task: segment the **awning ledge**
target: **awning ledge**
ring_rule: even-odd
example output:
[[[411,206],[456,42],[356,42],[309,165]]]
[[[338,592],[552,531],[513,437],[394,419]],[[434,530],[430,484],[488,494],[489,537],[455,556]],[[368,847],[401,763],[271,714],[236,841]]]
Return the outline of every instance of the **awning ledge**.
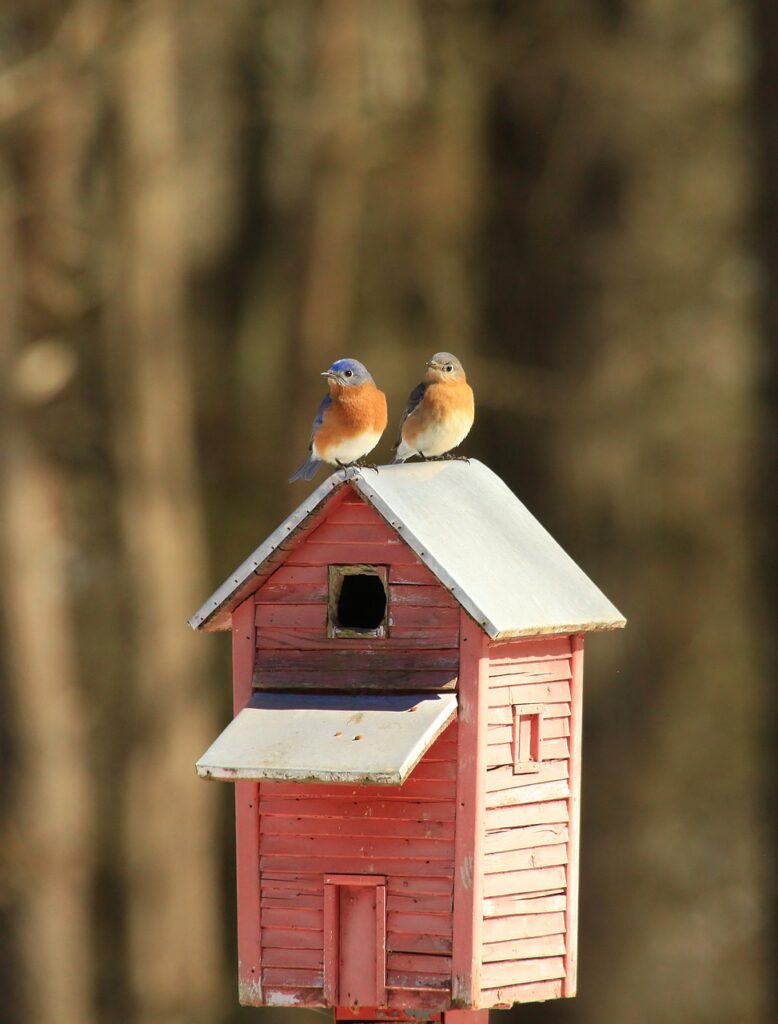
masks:
[[[354,785],[401,785],[436,739],[456,716],[457,700],[454,693],[436,694],[342,695],[310,693],[298,694],[256,692],[247,706],[232,721],[195,765],[201,778],[231,781],[248,780],[269,780],[306,783],[342,783]]]

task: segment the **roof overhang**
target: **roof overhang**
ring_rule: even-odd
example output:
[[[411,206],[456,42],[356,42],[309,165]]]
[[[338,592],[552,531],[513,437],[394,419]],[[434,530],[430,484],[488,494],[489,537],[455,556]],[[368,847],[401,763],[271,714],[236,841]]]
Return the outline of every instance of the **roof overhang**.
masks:
[[[195,765],[201,778],[227,780],[270,780],[303,783],[349,783],[355,785],[401,785],[432,744],[457,714],[456,694],[339,695],[314,693],[294,694],[255,692],[249,704],[238,714]]]
[[[206,601],[188,621],[190,626],[196,630],[215,631],[229,629],[232,611],[262,583],[283,561],[294,538],[300,539],[318,524],[318,516],[333,496],[358,474],[359,470],[347,468],[334,473],[309,495],[245,560]]]
[[[356,468],[340,469],[321,484],[249,557],[188,621],[194,629],[216,630],[229,628],[231,612],[284,561],[289,551],[324,519],[329,507],[346,485],[350,485],[389,525],[490,637],[497,640],[544,635],[611,630],[623,627],[627,621],[497,475],[477,460],[412,463],[379,467],[378,471]]]

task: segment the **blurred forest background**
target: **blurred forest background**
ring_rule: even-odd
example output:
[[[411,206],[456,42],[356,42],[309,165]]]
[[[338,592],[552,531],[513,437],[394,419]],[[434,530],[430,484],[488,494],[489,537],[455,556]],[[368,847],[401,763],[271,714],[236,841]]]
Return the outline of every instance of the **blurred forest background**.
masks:
[[[337,356],[362,358],[388,394],[394,422],[431,352],[445,348],[461,356],[477,394],[477,423],[465,449],[500,474],[630,619],[625,633],[589,641],[585,743],[580,997],[513,1013],[531,1024],[761,1024],[774,1018],[774,784],[778,488],[778,7],[773,0],[220,0],[9,0],[0,7],[0,528],[3,615],[0,648],[0,1017],[11,1024],[228,1024],[253,1020],[306,1024],[311,1015],[236,1007],[232,787],[199,783],[192,765],[230,715],[228,639],[192,635],[186,617],[307,492],[285,480],[302,458],[325,367]]]

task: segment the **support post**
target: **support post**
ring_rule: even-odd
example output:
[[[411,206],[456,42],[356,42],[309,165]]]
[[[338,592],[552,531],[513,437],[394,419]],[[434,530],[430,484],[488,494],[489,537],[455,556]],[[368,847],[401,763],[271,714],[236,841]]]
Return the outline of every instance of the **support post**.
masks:
[[[452,954],[452,1002],[463,1009],[476,1008],[480,1000],[483,914],[483,856],[485,833],[485,808],[488,693],[488,642],[483,629],[463,610],[460,621],[459,705],[457,723],[458,766],[457,772],[453,909],[454,931]]]
[[[244,1005],[262,1005],[260,950],[259,811],[259,782],[235,782],[236,824],[237,889],[238,898],[237,917],[239,974],[239,1000]],[[232,617],[234,715],[238,714],[249,702],[252,692],[252,681],[256,650],[255,606],[253,594],[235,610]]]
[[[568,810],[569,814],[568,839],[567,895],[565,917],[566,939],[565,972],[562,993],[566,998],[576,995],[577,981],[578,930],[579,872],[582,749],[583,671],[584,634],[576,634],[571,637],[571,702],[569,770],[569,787]]]

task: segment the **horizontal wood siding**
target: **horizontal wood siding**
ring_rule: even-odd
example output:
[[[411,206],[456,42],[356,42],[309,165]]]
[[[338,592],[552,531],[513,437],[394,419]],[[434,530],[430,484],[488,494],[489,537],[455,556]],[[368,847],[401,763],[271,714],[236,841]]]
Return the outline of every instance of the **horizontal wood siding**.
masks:
[[[435,1010],[446,1008],[450,999],[456,769],[456,726],[454,722],[437,740],[401,788],[262,783],[260,801],[260,889],[263,992],[268,1005],[325,1005],[323,987],[323,877],[335,874],[378,874],[386,876],[387,951],[386,984],[388,1006]],[[526,938],[540,938],[547,933],[537,933]]]
[[[561,637],[493,644],[490,651],[484,897],[481,1006],[494,1007],[561,997],[565,972],[569,840],[571,663],[571,638]],[[514,775],[512,755],[513,705],[541,707],[538,770]]]
[[[254,686],[264,688],[309,688],[398,690],[455,689],[459,658],[459,605],[378,513],[352,492],[297,546],[291,550],[286,560],[255,594],[257,639]],[[328,589],[328,565],[361,563],[388,566],[389,618],[386,638],[332,638],[327,635]]]

